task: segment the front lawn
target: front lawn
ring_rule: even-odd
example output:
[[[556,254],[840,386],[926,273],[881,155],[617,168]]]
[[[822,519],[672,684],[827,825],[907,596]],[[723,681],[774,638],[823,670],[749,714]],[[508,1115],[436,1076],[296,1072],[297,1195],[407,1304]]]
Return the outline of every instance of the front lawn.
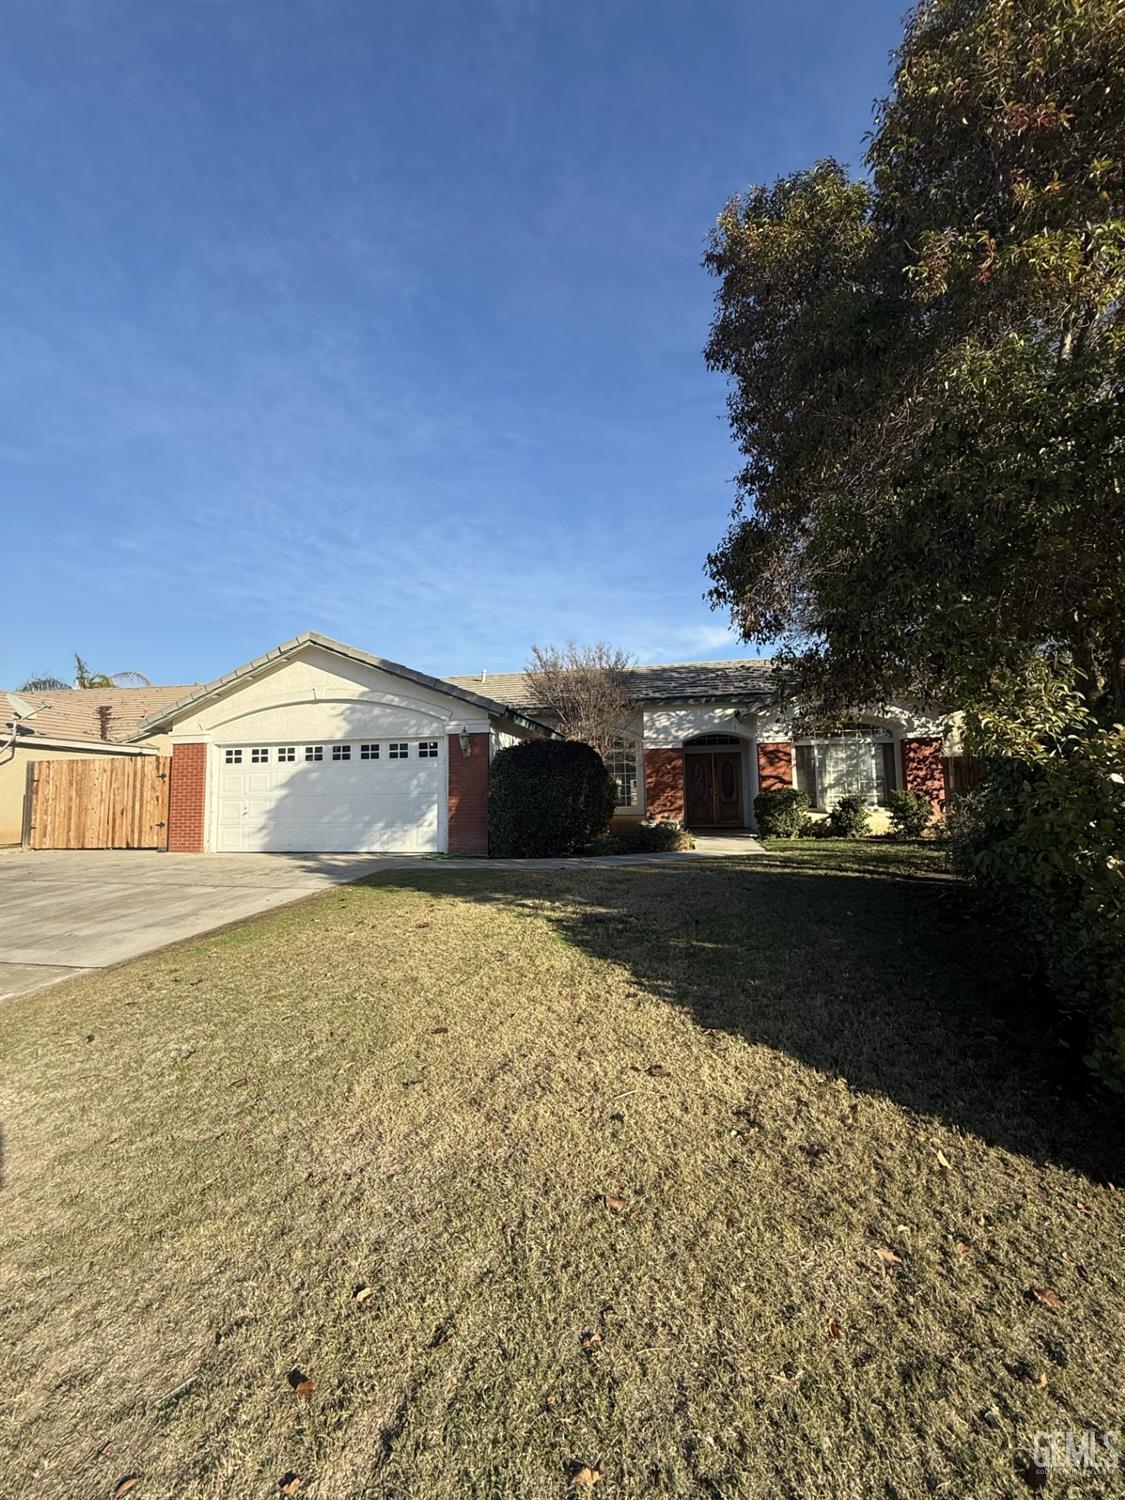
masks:
[[[803,843],[744,860],[550,871],[428,869],[385,876],[0,1009],[7,1167],[0,1234],[0,1334],[5,1352],[0,1495],[51,1500],[106,1496],[132,1475],[134,1500],[269,1496],[352,1497],[540,1497],[584,1494],[679,1497],[1016,1496],[1037,1479],[1017,1456],[1037,1431],[1119,1428],[1125,1331],[1125,1195],[1108,1184],[1120,1170],[1121,1122],[1059,1092],[1047,1076],[1028,1004],[1006,994],[933,848]],[[1106,1474],[1072,1493],[1111,1493]]]

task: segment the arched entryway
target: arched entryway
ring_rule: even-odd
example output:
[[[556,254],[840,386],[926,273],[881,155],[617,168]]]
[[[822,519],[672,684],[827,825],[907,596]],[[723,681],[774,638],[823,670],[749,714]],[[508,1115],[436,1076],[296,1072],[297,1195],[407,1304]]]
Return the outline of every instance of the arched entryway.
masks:
[[[742,754],[743,742],[739,737],[725,734],[706,734],[684,742],[685,822],[689,828],[742,828],[745,824]]]

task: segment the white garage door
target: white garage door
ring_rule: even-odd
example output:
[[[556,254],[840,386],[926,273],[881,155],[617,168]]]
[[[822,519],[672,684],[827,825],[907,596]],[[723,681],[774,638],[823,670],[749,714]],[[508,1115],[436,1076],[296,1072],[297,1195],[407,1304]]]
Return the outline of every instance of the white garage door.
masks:
[[[217,796],[217,848],[221,851],[383,852],[436,851],[439,847],[440,741],[415,739],[309,744],[240,745],[214,748]]]

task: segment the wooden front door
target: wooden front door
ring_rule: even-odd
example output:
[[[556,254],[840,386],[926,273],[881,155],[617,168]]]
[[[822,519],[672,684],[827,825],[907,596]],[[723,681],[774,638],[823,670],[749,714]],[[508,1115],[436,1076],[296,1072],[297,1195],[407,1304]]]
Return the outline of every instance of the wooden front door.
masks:
[[[685,802],[686,822],[690,827],[743,826],[741,783],[741,753],[736,751],[690,752],[685,755]]]

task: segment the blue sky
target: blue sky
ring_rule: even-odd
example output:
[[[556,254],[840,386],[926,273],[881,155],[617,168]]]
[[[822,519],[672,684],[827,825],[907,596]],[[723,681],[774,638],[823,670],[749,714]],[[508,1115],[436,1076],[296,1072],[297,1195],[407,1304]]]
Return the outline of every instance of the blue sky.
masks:
[[[708,228],[729,193],[832,154],[857,161],[875,97],[885,90],[903,2],[675,0],[56,0],[5,7],[0,126],[5,205],[0,244],[0,471],[8,596],[0,638],[0,685],[67,668],[76,648],[101,670],[139,669],[162,683],[208,679],[308,628],[438,674],[520,668],[532,642],[605,639],[647,661],[750,655],[702,601],[704,556],[724,530],[736,460],[724,420],[724,383],[702,364],[713,286],[698,265]]]

